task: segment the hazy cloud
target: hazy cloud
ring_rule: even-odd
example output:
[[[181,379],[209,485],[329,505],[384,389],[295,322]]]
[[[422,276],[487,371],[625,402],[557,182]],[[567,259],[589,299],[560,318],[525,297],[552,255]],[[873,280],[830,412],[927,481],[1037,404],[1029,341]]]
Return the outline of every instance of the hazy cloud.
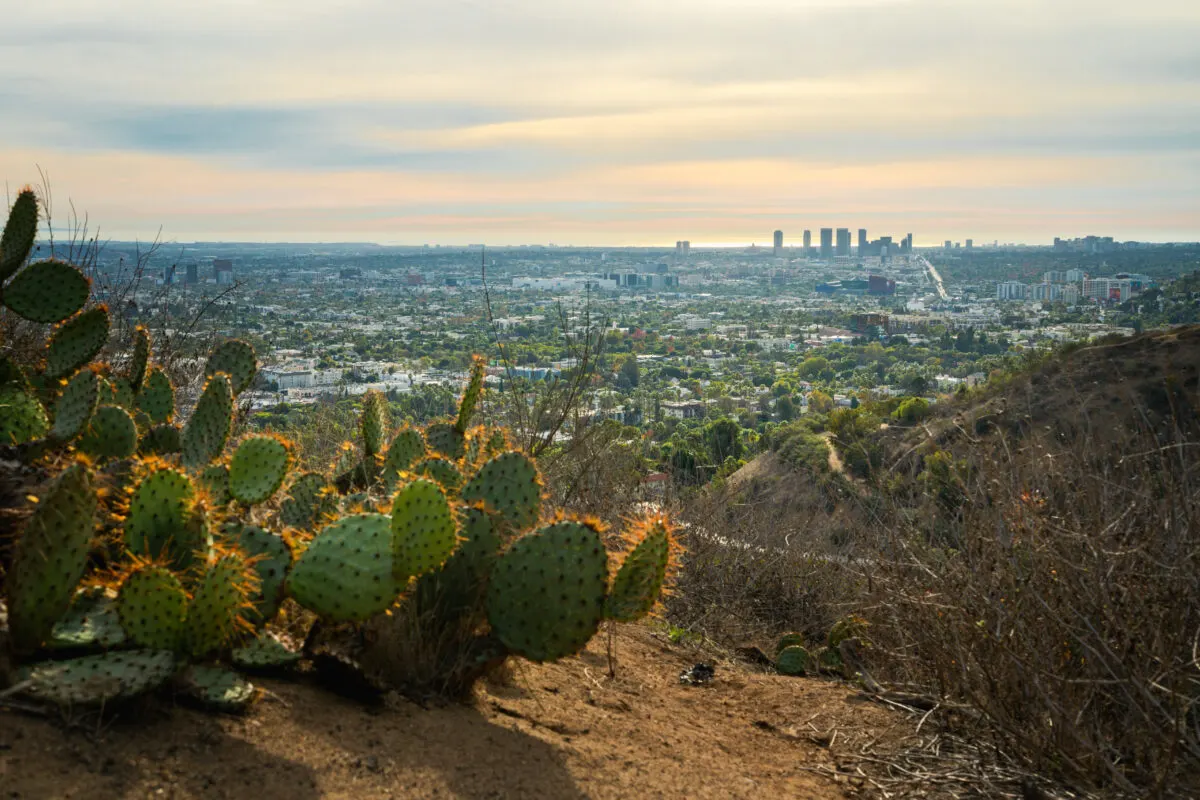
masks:
[[[957,236],[1036,239],[1098,231],[1129,238],[1200,238],[1200,6],[1191,0],[1149,0],[1135,4],[1089,0],[574,0],[435,0],[339,2],[228,0],[209,2],[46,0],[7,11],[1,35],[0,167],[11,182],[30,178],[35,162],[51,170],[59,197],[70,195],[118,236],[158,227],[179,238],[241,236],[473,241],[479,239],[632,242],[761,238],[776,225],[816,227],[835,215],[843,223],[919,227],[918,242]],[[220,185],[239,191],[236,215],[219,210]],[[308,192],[285,187],[321,187],[328,203]]]

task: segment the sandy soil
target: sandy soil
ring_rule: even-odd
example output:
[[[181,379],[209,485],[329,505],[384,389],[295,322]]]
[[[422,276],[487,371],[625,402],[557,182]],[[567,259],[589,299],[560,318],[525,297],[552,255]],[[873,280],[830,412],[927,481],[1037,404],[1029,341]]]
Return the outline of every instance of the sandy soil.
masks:
[[[910,725],[904,718],[858,698],[853,688],[833,682],[782,677],[724,659],[716,660],[716,679],[707,686],[681,686],[678,673],[706,656],[694,648],[673,644],[647,626],[624,626],[616,637],[617,678],[608,679],[603,636],[578,657],[550,666],[518,662],[504,684],[479,686],[474,704],[426,708],[392,697],[383,708],[368,708],[308,684],[275,679],[259,682],[268,692],[246,717],[219,716],[155,700],[103,725],[84,718],[61,722],[0,710],[0,790],[4,798],[253,798],[257,800],[331,798],[720,798],[741,797],[838,798],[858,787],[811,771],[835,765],[837,742],[887,735]]]

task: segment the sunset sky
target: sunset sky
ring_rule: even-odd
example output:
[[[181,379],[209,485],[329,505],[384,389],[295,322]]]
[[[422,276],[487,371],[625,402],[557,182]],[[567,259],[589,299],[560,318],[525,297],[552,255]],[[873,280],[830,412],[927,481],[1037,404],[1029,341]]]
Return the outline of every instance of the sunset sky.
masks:
[[[676,241],[766,243],[778,227],[794,242],[805,227],[867,227],[873,235],[914,233],[919,246],[949,238],[1047,243],[1056,235],[1159,240],[1200,240],[1200,0],[629,0],[206,0],[40,0],[7,4],[0,33],[0,173],[12,190],[48,172],[61,223],[69,199],[111,238],[149,237],[161,227],[166,240],[375,241],[385,243],[672,244]]]

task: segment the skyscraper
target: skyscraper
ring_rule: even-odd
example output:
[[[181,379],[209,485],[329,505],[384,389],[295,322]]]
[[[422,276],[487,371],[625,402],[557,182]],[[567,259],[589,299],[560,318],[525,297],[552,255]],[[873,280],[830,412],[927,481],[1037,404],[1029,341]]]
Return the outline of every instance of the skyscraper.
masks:
[[[968,250],[972,250],[973,248],[973,239],[966,239],[965,244],[966,249]]]
[[[775,230],[773,236],[773,253],[775,257],[779,257],[783,255],[783,232],[780,230]]]
[[[803,230],[803,243],[804,255],[807,257],[811,256],[812,252],[812,237],[811,230]]]
[[[858,254],[861,256],[865,254],[869,248],[868,234],[867,229],[860,229],[858,231]]]
[[[824,259],[832,258],[833,254],[833,229],[829,228],[820,228],[820,257]]]
[[[845,228],[838,228],[836,235],[836,255],[849,257],[851,248],[851,237],[850,230]]]

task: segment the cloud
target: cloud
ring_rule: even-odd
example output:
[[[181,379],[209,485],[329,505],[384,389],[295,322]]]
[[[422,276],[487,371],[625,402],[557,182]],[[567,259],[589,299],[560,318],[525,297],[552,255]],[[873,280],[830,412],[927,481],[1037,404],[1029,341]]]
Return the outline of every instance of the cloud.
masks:
[[[536,240],[549,230],[620,241],[621,224],[634,236],[673,242],[683,227],[712,226],[737,239],[789,211],[917,219],[938,238],[969,224],[1011,226],[1028,219],[1030,237],[1061,216],[1072,204],[1101,225],[1127,218],[1130,231],[1199,237],[1198,222],[1179,226],[1174,212],[1200,220],[1200,67],[1194,43],[1200,35],[1200,7],[1188,0],[1147,0],[1136,5],[1076,0],[718,0],[434,1],[219,0],[212,2],[45,0],[13,9],[1,34],[0,171],[19,183],[40,163],[60,178],[60,188],[123,233],[165,225],[170,233],[219,233],[223,223],[260,236],[345,235],[347,223],[369,238],[471,236],[471,229]],[[235,219],[208,209],[210,187],[226,185],[241,191]],[[373,209],[351,223],[336,211],[339,202]],[[307,186],[325,187],[340,201],[317,202]],[[1029,208],[1020,216],[997,208]]]

